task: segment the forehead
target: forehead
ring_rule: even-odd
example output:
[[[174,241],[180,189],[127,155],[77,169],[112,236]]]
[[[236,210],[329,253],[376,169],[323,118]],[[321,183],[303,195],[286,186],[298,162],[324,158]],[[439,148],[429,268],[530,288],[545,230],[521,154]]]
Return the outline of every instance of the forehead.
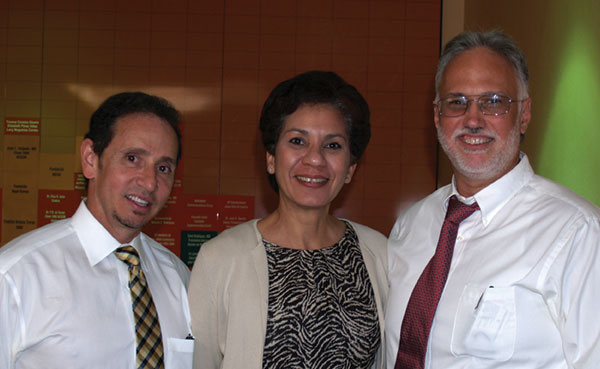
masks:
[[[466,95],[474,95],[489,92],[497,92],[505,94],[511,97],[517,97],[518,88],[517,77],[513,67],[507,59],[501,55],[485,47],[479,47],[464,52],[453,58],[448,64],[442,76],[440,87],[440,94],[443,96],[453,93],[460,93]]]
[[[284,131],[294,128],[295,129],[305,129],[312,128],[324,131],[334,131],[339,134],[346,134],[347,129],[345,121],[340,111],[335,107],[329,104],[303,104],[285,119],[283,130]]]
[[[178,142],[176,134],[173,128],[166,121],[151,113],[135,113],[119,117],[115,122],[113,129],[113,137],[108,146],[114,149],[141,148],[164,154],[174,152],[176,156]]]

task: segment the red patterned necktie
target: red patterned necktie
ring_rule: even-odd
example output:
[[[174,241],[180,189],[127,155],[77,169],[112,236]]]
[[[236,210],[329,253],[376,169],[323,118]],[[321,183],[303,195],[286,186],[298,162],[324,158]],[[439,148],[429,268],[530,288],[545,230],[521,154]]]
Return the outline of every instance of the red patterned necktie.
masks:
[[[137,251],[131,246],[127,245],[119,248],[114,251],[115,255],[129,267],[129,286],[131,295],[136,334],[136,369],[164,369],[164,364],[163,349],[161,332],[158,317],[146,279],[140,265],[140,261]]]
[[[440,235],[435,253],[423,271],[416,284],[410,297],[403,320],[397,357],[394,369],[423,369],[424,365],[428,339],[432,323],[449,271],[458,229],[461,222],[468,217],[479,208],[477,204],[467,205],[459,201],[456,196],[452,196],[449,200],[446,216],[441,229]]]

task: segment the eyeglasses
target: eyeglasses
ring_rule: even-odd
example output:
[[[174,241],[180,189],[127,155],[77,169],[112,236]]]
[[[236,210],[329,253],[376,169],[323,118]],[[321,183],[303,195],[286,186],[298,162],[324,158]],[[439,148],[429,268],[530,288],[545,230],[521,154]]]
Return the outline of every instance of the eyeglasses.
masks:
[[[490,94],[488,95],[481,95],[476,98],[470,98],[472,96],[465,96],[461,95],[457,96],[452,96],[441,99],[433,103],[437,106],[438,114],[447,117],[457,117],[463,115],[467,111],[470,102],[475,102],[477,103],[482,114],[496,116],[507,114],[510,109],[511,103],[516,102],[522,102],[527,99],[517,100],[513,100],[505,96],[497,94]]]

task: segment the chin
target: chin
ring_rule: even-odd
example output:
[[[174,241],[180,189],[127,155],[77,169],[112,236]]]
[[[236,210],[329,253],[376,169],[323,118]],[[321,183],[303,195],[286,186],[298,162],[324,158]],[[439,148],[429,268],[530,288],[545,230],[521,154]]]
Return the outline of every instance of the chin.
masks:
[[[490,183],[500,177],[509,172],[515,165],[511,166],[507,161],[489,161],[485,163],[467,165],[465,162],[455,163],[453,160],[453,166],[455,171],[460,173],[463,176],[470,179],[481,181],[489,181]]]
[[[304,201],[298,203],[299,206],[306,209],[321,209],[323,208],[328,209],[329,206],[331,202],[313,201]]]
[[[123,226],[130,229],[135,230],[139,230],[141,229],[147,224],[148,220],[131,219],[120,217],[119,216],[115,214],[115,219]]]

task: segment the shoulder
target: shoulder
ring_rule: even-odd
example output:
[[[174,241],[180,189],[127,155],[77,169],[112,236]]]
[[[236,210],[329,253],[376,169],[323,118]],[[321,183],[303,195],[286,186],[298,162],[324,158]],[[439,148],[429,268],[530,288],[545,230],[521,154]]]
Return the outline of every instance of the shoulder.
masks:
[[[547,213],[555,212],[563,217],[584,219],[583,220],[596,222],[600,221],[600,209],[596,206],[571,190],[551,180],[535,174],[528,185],[524,190],[522,202],[526,203],[530,203],[534,206],[547,208]]]
[[[262,242],[262,238],[256,227],[257,220],[252,220],[226,230],[214,238],[206,242],[201,246],[194,263],[191,275],[190,292],[197,293],[198,289],[204,288],[208,285],[213,286],[211,293],[220,293],[219,290],[232,281],[236,281],[254,291],[257,287],[253,284],[258,274],[258,280],[266,285],[268,279],[266,255]],[[218,289],[213,285],[220,285]]]
[[[387,238],[383,234],[378,231],[364,225],[350,221],[348,221],[352,226],[356,232],[358,237],[359,246],[363,250],[363,254],[369,254],[373,255],[375,259],[382,260],[386,260],[387,256]]]
[[[256,226],[258,219],[255,219],[225,230],[217,236],[203,244],[200,249],[199,256],[206,257],[222,257],[226,255],[234,255],[252,250],[260,243],[262,238]]]
[[[358,241],[366,268],[374,288],[375,293],[377,297],[378,309],[382,309],[387,299],[387,290],[388,286],[387,273],[388,258],[387,247],[387,238],[381,233],[369,227],[353,222],[348,221],[356,231],[358,237]]]
[[[366,242],[375,245],[385,244],[387,242],[387,238],[380,232],[369,227],[352,221],[348,221],[352,226],[355,230],[358,236],[360,242]]]
[[[408,214],[415,215],[429,212],[433,209],[443,204],[452,191],[452,185],[448,184],[440,188],[423,198],[419,200],[410,206],[404,214]]]
[[[392,229],[390,235],[390,239],[397,238],[398,234],[403,228],[408,227],[412,224],[421,222],[424,220],[430,220],[434,215],[443,216],[445,212],[443,208],[444,202],[446,198],[452,190],[451,185],[446,185],[411,205],[406,208],[402,209],[398,212],[398,216]]]
[[[4,273],[13,266],[29,255],[35,254],[46,249],[46,246],[53,244],[60,245],[57,241],[74,233],[74,231],[70,226],[71,222],[71,218],[67,218],[44,226],[26,233],[12,240],[0,248],[0,273]]]

